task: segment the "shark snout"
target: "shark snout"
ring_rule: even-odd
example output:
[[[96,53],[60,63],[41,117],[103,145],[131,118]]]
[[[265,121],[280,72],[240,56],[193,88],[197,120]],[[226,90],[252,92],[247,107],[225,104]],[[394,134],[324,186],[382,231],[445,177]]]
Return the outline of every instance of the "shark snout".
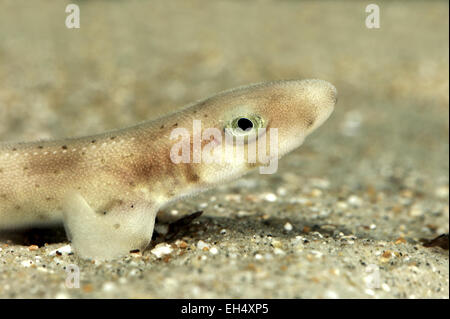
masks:
[[[311,79],[313,80],[306,80],[302,81],[302,88],[300,91],[302,95],[302,100],[308,111],[302,110],[306,118],[308,133],[313,131],[327,120],[333,111],[337,102],[338,95],[336,87],[329,82],[322,80]]]

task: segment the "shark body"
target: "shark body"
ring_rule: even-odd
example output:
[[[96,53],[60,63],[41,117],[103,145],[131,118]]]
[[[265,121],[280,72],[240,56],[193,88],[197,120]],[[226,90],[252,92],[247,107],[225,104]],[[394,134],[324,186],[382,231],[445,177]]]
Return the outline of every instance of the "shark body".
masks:
[[[193,121],[201,121],[202,128],[214,128],[221,136],[213,136],[201,142],[200,147],[208,146],[215,149],[225,147],[227,134],[246,137],[243,144],[233,146],[234,151],[241,151],[245,154],[256,146],[257,141],[261,138],[257,129],[277,129],[276,153],[278,158],[300,146],[308,135],[320,126],[330,115],[334,109],[337,97],[336,89],[330,83],[320,80],[291,80],[256,84],[222,92],[203,100],[191,104],[177,112],[155,120],[130,127],[93,136],[46,141],[0,144],[0,229],[7,229],[57,223],[63,223],[74,250],[82,258],[109,259],[124,255],[135,249],[144,249],[150,242],[157,212],[170,202],[237,178],[262,164],[258,161],[249,161],[247,154],[242,158],[230,158],[231,155],[221,155],[222,160],[211,163],[198,162],[175,163],[173,155],[173,130],[182,128],[192,136],[190,146],[198,134],[193,127]],[[190,147],[189,159],[195,158],[195,147]]]

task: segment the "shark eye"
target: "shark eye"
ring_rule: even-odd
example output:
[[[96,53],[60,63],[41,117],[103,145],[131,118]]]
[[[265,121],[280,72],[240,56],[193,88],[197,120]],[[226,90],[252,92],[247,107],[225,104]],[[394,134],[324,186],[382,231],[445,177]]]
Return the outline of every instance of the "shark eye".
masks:
[[[253,134],[256,134],[258,129],[264,127],[264,122],[262,118],[256,115],[250,115],[246,116],[242,116],[235,118],[229,122],[225,129],[235,136],[245,136]]]

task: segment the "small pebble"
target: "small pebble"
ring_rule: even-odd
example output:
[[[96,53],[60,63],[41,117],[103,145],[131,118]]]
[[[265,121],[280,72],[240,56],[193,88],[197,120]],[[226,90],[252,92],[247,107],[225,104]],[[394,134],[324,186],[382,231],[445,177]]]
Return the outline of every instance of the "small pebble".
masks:
[[[151,251],[152,255],[153,254],[158,258],[160,258],[165,255],[170,254],[173,250],[171,246],[169,244],[165,243],[161,243],[157,245]]]
[[[355,195],[351,195],[347,200],[347,201],[351,206],[356,207],[360,207],[363,203],[362,199]]]
[[[204,250],[205,248],[209,249],[209,244],[208,244],[205,242],[201,240],[200,239],[197,243],[197,248],[201,250]]]
[[[63,246],[50,252],[49,255],[52,256],[63,254],[67,254],[72,253],[72,249],[70,244]]]
[[[177,240],[175,243],[176,246],[182,249],[184,249],[188,247],[188,245],[185,241],[181,240]]]
[[[410,216],[413,217],[418,217],[423,215],[424,213],[423,209],[418,205],[413,205],[410,210],[409,213]]]
[[[263,257],[261,254],[257,254],[254,256],[256,260],[260,260],[264,258]]]
[[[21,262],[21,264],[22,266],[27,268],[33,265],[33,261],[29,260],[25,260]]]
[[[275,202],[277,200],[277,196],[273,193],[267,193],[263,195],[263,199],[269,202]]]
[[[392,257],[393,257],[393,255],[391,251],[387,250],[380,256],[383,258],[388,259]]]
[[[294,230],[293,229],[293,227],[291,223],[287,222],[284,226],[284,229],[289,232],[290,231]]]

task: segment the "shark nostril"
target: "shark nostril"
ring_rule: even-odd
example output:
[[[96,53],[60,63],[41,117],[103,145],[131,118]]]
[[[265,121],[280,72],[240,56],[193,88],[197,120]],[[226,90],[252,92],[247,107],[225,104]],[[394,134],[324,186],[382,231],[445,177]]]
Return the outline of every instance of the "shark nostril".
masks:
[[[308,128],[312,127],[315,122],[315,118],[311,117],[307,117],[309,118],[306,118],[306,127]]]
[[[330,91],[332,96],[332,100],[335,106],[337,104],[338,98],[338,93],[336,87],[330,83],[328,83],[330,88]]]

